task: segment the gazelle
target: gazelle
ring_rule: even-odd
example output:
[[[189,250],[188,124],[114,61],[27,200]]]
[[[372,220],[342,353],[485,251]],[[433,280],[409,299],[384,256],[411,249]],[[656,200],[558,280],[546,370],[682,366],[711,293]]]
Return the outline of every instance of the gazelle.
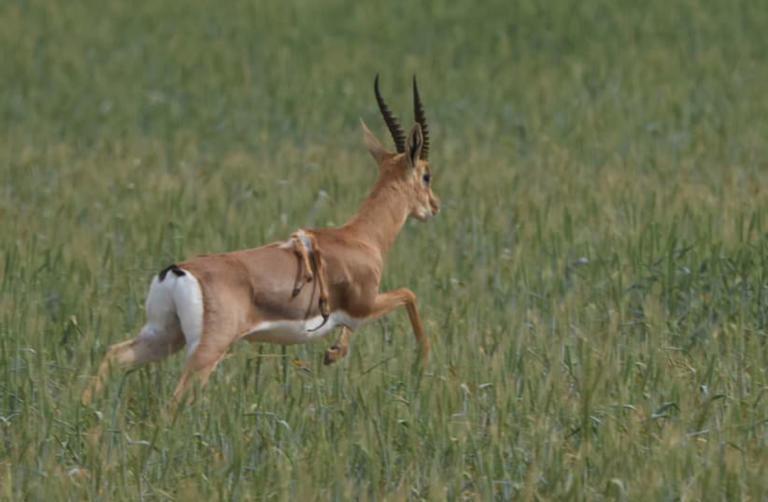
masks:
[[[180,399],[195,375],[203,385],[230,345],[242,338],[252,341],[285,344],[305,343],[325,335],[337,327],[343,328],[337,342],[325,352],[325,365],[335,362],[346,355],[351,331],[367,321],[380,317],[405,304],[422,357],[426,358],[429,347],[417,309],[416,296],[406,287],[380,294],[379,288],[385,255],[409,216],[425,222],[438,213],[439,201],[431,189],[431,176],[428,162],[429,138],[427,125],[415,78],[413,84],[415,124],[407,136],[379,93],[378,74],[374,82],[374,92],[381,113],[394,140],[396,152],[387,151],[361,119],[364,142],[380,169],[377,181],[357,212],[341,227],[298,231],[290,239],[255,248],[219,254],[200,255],[166,268],[152,279],[146,303],[146,323],[137,337],[110,347],[83,398],[86,403],[101,386],[104,374],[112,366],[128,368],[162,359],[186,346],[187,362],[173,395]],[[301,282],[316,279],[311,288]]]

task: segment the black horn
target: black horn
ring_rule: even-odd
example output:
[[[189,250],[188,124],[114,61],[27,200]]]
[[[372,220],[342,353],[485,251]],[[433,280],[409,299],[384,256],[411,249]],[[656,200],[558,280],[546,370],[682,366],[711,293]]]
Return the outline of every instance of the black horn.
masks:
[[[385,103],[380,93],[378,84],[379,80],[379,75],[377,74],[375,78],[374,88],[376,99],[383,117],[389,129],[394,141],[397,151],[401,153],[405,151],[405,135],[396,117],[392,113]]]
[[[427,160],[429,151],[429,134],[428,127],[423,107],[418,90],[416,78],[414,74],[413,81],[414,116],[416,122],[420,124],[423,137],[423,144],[420,158],[423,160]]]

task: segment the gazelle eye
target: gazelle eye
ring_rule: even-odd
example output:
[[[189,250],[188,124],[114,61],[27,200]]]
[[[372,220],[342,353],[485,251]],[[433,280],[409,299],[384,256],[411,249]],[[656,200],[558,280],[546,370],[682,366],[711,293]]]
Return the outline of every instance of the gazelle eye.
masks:
[[[428,173],[424,173],[423,178],[424,183],[428,185],[430,182],[431,178],[430,173],[426,172]]]

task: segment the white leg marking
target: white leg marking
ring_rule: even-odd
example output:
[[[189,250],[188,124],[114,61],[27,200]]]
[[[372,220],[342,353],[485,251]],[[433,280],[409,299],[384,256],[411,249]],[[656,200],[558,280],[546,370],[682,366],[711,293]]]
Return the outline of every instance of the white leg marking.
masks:
[[[331,313],[329,318],[325,324],[319,327],[323,321],[322,315],[303,320],[264,321],[253,327],[243,336],[251,341],[266,342],[278,344],[303,344],[322,337],[341,324],[352,330],[356,329],[365,320],[351,317],[345,312],[340,310]]]

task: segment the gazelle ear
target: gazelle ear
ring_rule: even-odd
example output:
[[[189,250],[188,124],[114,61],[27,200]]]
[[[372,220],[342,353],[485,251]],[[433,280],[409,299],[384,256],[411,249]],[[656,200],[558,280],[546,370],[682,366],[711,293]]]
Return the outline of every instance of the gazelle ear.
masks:
[[[369,152],[376,161],[377,163],[381,163],[382,161],[388,153],[381,143],[369,129],[361,117],[360,121],[363,131],[363,136],[364,142]]]
[[[409,132],[406,143],[406,154],[410,166],[415,168],[417,161],[420,157],[423,146],[423,136],[421,127],[417,122]]]

